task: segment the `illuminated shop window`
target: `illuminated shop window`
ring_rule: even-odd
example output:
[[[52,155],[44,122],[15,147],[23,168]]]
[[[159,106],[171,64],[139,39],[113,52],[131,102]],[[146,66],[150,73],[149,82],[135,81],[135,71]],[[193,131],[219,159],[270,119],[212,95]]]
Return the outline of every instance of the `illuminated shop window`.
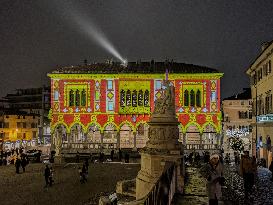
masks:
[[[184,93],[184,106],[189,106],[189,95],[188,90],[185,90]]]
[[[69,95],[69,106],[74,106],[74,91],[72,90],[70,90]]]
[[[201,107],[201,93],[199,89],[198,88],[196,95],[196,105],[197,107]]]
[[[126,95],[126,106],[131,106],[131,91],[129,90],[127,90]]]
[[[193,106],[191,107],[195,106],[195,94],[193,90],[191,90],[190,93],[190,106]]]
[[[120,92],[120,105],[121,107],[125,107],[125,92],[126,91],[122,90]]]
[[[135,89],[132,94],[132,105],[133,107],[137,107],[137,92]]]
[[[138,106],[143,106],[143,92],[141,89],[138,94]]]
[[[149,107],[149,91],[147,90],[145,90],[144,97],[144,105],[145,107]]]
[[[76,106],[80,106],[80,92],[77,88],[76,92],[75,96],[76,94],[75,104]]]
[[[81,106],[86,106],[86,92],[84,88],[81,93]]]

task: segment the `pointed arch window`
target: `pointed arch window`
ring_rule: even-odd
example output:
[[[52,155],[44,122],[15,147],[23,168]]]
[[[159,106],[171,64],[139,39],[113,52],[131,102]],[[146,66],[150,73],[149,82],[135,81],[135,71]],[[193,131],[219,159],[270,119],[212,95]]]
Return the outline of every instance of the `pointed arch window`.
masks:
[[[133,107],[137,107],[137,92],[135,89],[132,94],[132,105]]]
[[[138,106],[143,106],[143,92],[141,89],[138,93]]]
[[[201,107],[201,93],[199,89],[198,89],[196,93],[196,105],[197,107]]]
[[[192,89],[190,92],[190,106],[194,107],[195,105],[195,93]]]
[[[147,90],[145,90],[144,97],[144,105],[145,107],[149,107],[149,91]]]
[[[129,90],[127,90],[126,95],[126,106],[131,106],[131,91]]]
[[[69,92],[69,106],[74,106],[74,92],[75,91],[71,90]]]
[[[121,107],[125,107],[125,101],[126,103],[125,96],[125,92],[126,91],[122,90],[120,92],[120,105]]]
[[[76,92],[75,96],[76,94],[75,99],[76,97],[75,101],[75,105],[77,106],[80,106],[80,92],[77,88]]]
[[[81,93],[81,106],[86,106],[86,92],[84,88]]]
[[[185,90],[184,93],[184,106],[189,106],[189,94],[188,90]]]

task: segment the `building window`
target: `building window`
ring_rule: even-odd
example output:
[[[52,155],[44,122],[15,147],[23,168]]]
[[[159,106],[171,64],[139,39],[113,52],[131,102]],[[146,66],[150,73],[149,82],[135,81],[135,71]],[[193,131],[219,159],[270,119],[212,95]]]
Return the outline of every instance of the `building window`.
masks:
[[[112,80],[108,80],[107,83],[107,89],[109,90],[113,90],[113,81]]]
[[[198,88],[196,95],[196,105],[197,107],[201,107],[201,93],[199,89]]]
[[[23,128],[26,128],[26,122],[23,122]]]
[[[80,106],[80,92],[77,88],[76,92],[75,96],[76,94],[75,98],[76,96],[75,100],[75,104],[76,106]]]
[[[17,122],[17,128],[21,128],[21,123],[19,122]]]
[[[35,128],[35,123],[31,123],[31,128]]]
[[[189,106],[189,95],[188,90],[185,90],[184,93],[184,106]]]
[[[32,131],[32,134],[33,138],[36,138],[36,134],[37,132],[36,131]]]
[[[54,92],[54,101],[58,101],[59,99],[59,93],[56,89]]]
[[[81,106],[86,106],[86,92],[84,88],[81,93]]]
[[[195,94],[193,90],[191,90],[190,93],[190,106],[194,107],[195,105]]]
[[[138,106],[143,106],[143,92],[141,89],[138,93]]]
[[[132,94],[132,105],[133,107],[137,107],[137,103],[138,105],[137,100],[137,92],[135,89]]]
[[[126,103],[125,96],[125,92],[126,91],[122,90],[120,92],[120,105],[121,107],[125,107],[125,101]]]
[[[69,106],[74,106],[74,92],[75,91],[71,90],[69,92]]]
[[[131,106],[131,91],[129,90],[127,90],[126,95],[126,106]]]
[[[249,112],[248,117],[250,119],[252,119],[252,112]]]
[[[147,90],[145,90],[144,97],[144,105],[145,107],[149,107],[149,91]]]

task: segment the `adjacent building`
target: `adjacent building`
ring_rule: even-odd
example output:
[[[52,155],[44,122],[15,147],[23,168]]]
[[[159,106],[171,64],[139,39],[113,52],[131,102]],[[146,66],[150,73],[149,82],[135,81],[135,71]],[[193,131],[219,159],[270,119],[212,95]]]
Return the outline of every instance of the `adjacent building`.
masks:
[[[10,149],[18,148],[22,146],[24,147],[29,146],[33,146],[37,144],[38,130],[38,122],[39,118],[37,114],[31,114],[31,115],[25,112],[14,112],[13,110],[9,110],[5,109],[7,110],[2,110],[0,114],[0,139],[1,137],[0,144],[0,150],[5,149],[5,150]]]
[[[97,63],[88,65],[65,67],[61,67],[48,74],[51,79],[51,108],[50,112],[51,122],[52,144],[53,148],[71,149],[76,148],[139,148],[144,147],[148,138],[148,123],[151,112],[153,112],[155,100],[160,99],[163,92],[163,80],[169,80],[175,87],[175,95],[176,111],[179,122],[180,136],[180,140],[187,144],[186,149],[213,149],[218,147],[221,130],[220,91],[220,78],[224,75],[215,69],[195,65],[172,62],[152,62],[130,62],[126,65],[122,65],[118,63]]]
[[[252,107],[251,88],[245,88],[243,92],[224,99],[222,101],[223,122],[222,126],[223,132],[223,147],[226,152],[235,152],[231,148],[231,142],[233,138],[240,138],[242,141],[244,146],[244,150],[248,150],[252,154],[252,146],[253,142],[252,135]],[[254,140],[254,149],[255,147],[255,138]]]
[[[15,93],[10,93],[5,96],[2,101],[6,110],[12,110],[14,115],[20,115],[23,113],[32,116],[36,116],[37,120],[38,130],[38,137],[37,141],[40,143],[50,143],[50,120],[49,122],[48,117],[50,106],[50,87],[44,87],[36,88],[21,89],[17,89]]]
[[[253,128],[253,136],[256,142],[257,148],[256,153],[259,158],[264,158],[267,162],[271,162],[272,154],[271,141],[273,138],[273,110],[272,105],[273,83],[272,63],[273,59],[273,41],[262,44],[262,50],[260,53],[247,69],[246,72],[250,79],[253,104],[253,122],[252,120]]]

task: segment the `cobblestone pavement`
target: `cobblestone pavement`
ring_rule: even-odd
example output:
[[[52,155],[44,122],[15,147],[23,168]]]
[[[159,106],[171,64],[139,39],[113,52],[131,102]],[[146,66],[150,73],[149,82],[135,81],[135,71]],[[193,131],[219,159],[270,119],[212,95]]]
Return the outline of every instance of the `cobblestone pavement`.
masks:
[[[270,181],[271,173],[268,169],[264,168],[258,168],[258,171],[256,179],[256,183],[249,198],[245,201],[243,182],[242,177],[239,176],[237,169],[233,166],[229,166],[225,168],[226,186],[223,187],[223,200],[218,204],[233,205],[249,205],[247,204],[256,205],[273,205],[273,182]],[[192,167],[188,167],[186,170],[185,195],[176,195],[173,204],[178,205],[182,204],[191,205],[203,205],[208,204],[208,199],[206,191],[206,181],[199,173],[197,168]]]
[[[232,166],[231,169],[226,171],[227,185],[228,189],[224,190],[224,194],[225,200],[230,201],[234,204],[243,205],[243,204],[260,205],[273,205],[273,182],[270,181],[271,176],[271,172],[268,169],[264,168],[258,168],[258,171],[255,184],[250,195],[247,200],[243,199],[245,198],[244,194],[243,181],[242,179],[234,169]]]

